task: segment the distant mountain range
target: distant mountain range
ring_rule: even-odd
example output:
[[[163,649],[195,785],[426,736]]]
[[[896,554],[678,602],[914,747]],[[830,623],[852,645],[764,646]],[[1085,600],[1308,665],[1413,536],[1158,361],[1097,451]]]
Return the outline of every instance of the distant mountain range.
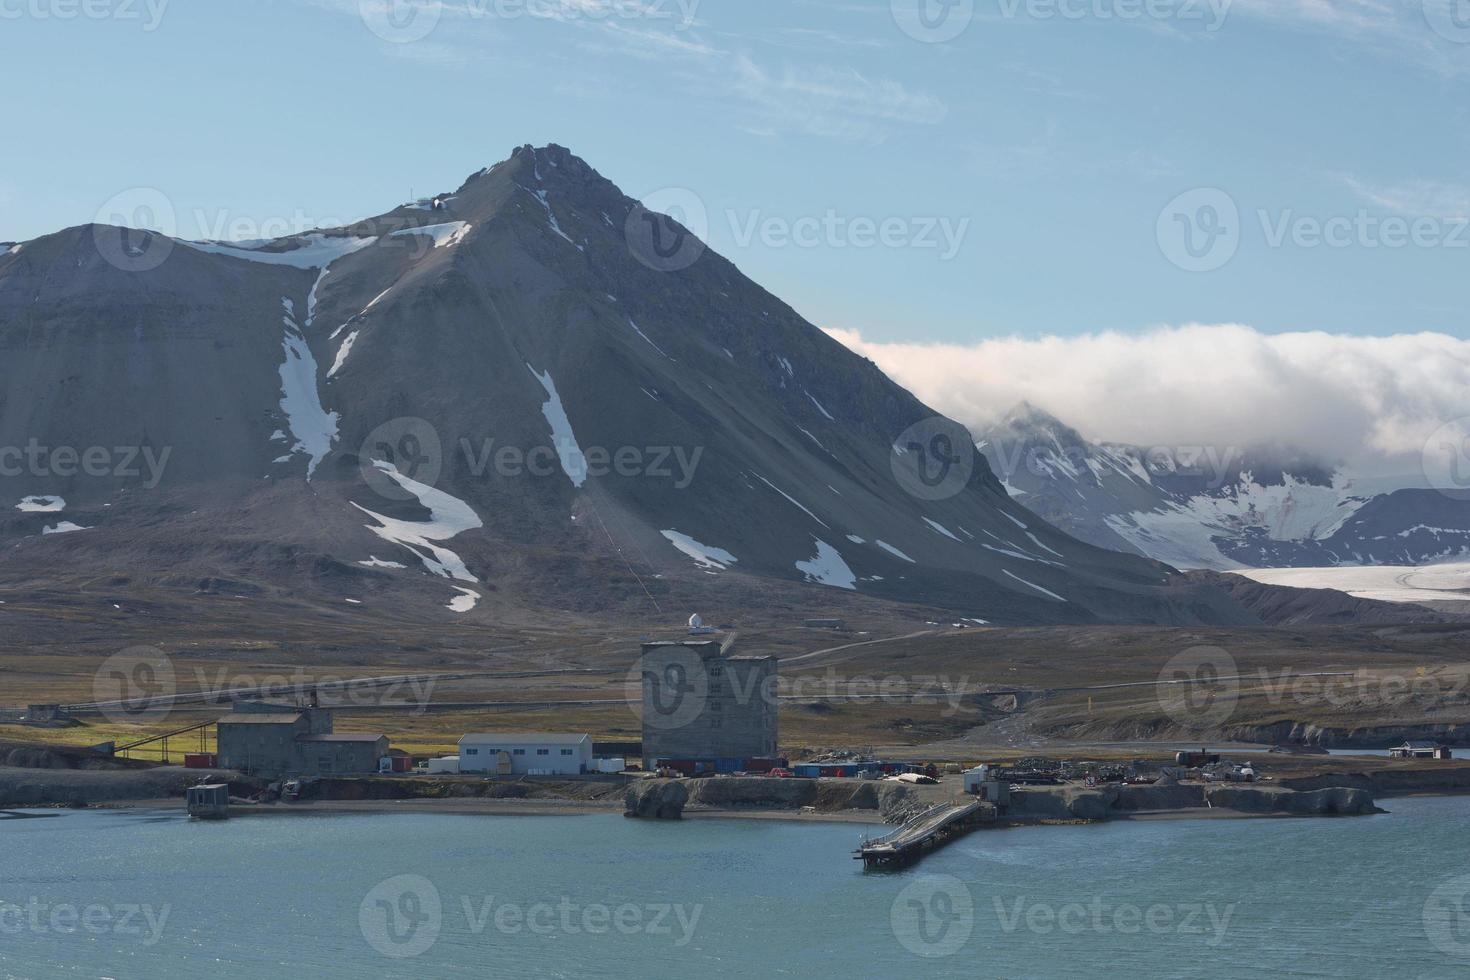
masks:
[[[1367,565],[1415,565],[1457,559],[1470,553],[1470,503],[1432,490],[1408,487],[1380,493],[1361,493],[1335,469],[1298,455],[1276,451],[1219,449],[1211,447],[1153,448],[1086,440],[1072,427],[1034,406],[1024,403],[980,436],[978,444],[1013,499],[1075,537],[1099,546],[1154,558],[1182,569],[1217,569]]]

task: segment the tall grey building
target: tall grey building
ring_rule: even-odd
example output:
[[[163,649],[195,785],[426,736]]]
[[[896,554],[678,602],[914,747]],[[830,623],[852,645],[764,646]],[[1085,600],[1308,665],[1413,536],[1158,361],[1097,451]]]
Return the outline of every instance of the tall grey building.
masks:
[[[772,656],[728,656],[718,641],[671,641],[643,643],[641,659],[643,756],[645,767],[651,767],[660,759],[736,763],[751,758],[774,757],[777,750],[777,700],[778,660]]]

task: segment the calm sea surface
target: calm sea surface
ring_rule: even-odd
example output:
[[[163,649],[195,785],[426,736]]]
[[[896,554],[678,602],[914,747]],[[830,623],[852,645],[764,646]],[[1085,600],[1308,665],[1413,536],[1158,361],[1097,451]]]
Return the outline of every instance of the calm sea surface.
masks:
[[[987,978],[1208,977],[1465,977],[1470,972],[1470,797],[1389,800],[1390,815],[1361,818],[1135,822],[975,833],[903,873],[865,874],[849,854],[864,830],[854,825],[726,820],[654,824],[615,816],[525,817],[382,815],[253,817],[212,824],[137,812],[70,812],[43,819],[0,821],[0,976],[17,978],[544,977],[983,977]]]

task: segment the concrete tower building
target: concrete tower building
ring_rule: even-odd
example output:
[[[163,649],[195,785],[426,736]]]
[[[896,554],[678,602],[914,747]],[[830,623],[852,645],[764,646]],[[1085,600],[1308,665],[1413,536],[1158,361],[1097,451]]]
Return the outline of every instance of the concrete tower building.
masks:
[[[713,641],[643,643],[641,659],[643,756],[645,767],[652,767],[660,759],[701,761],[722,769],[738,769],[745,759],[774,757],[778,735],[776,689],[778,662],[774,656],[727,656],[721,643]]]

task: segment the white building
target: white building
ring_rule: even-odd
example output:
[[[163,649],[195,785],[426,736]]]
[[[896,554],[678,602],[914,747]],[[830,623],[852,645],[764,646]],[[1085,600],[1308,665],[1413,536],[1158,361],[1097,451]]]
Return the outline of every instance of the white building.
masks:
[[[459,742],[459,772],[464,773],[555,775],[577,775],[593,770],[593,749],[590,734],[505,733],[477,733],[464,735]]]

